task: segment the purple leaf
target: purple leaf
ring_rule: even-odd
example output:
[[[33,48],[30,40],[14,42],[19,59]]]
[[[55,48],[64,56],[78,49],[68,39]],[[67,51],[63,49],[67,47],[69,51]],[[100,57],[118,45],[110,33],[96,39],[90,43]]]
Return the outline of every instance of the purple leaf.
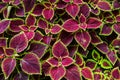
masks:
[[[99,50],[99,51],[105,54],[109,52],[109,49],[107,43],[104,42],[99,44],[95,47]]]
[[[43,72],[46,76],[49,75],[49,72],[51,68],[51,65],[49,63],[45,62],[42,64],[42,70]]]
[[[37,24],[39,28],[43,29],[47,28],[48,25],[46,21],[40,18],[41,19],[39,19]]]
[[[23,32],[22,32],[18,34],[13,37],[12,38],[10,41],[10,42],[9,46],[17,51],[18,53],[23,51],[27,48],[28,44],[28,40],[26,36]]]
[[[67,45],[68,45],[72,42],[73,38],[73,34],[69,32],[63,31],[62,31],[59,37],[64,44]]]
[[[23,0],[23,1],[25,12],[27,12],[31,11],[31,10],[33,7],[35,3],[35,0]]]
[[[73,0],[73,3],[76,4],[82,4],[83,2],[83,0]]]
[[[7,3],[11,1],[12,0],[2,0],[2,2]]]
[[[120,34],[120,23],[117,23],[113,25],[113,30],[118,34]]]
[[[90,29],[94,29],[99,28],[102,23],[99,19],[95,18],[92,18],[92,17],[88,19],[86,23],[87,23],[87,28]]]
[[[21,73],[17,73],[14,77],[14,80],[28,80],[28,75],[22,72],[19,72]]]
[[[20,4],[20,0],[13,0],[15,1],[11,4],[15,5],[19,5]]]
[[[16,8],[15,15],[21,17],[23,17],[25,14],[23,6],[18,6],[20,7]]]
[[[44,8],[45,7],[40,4],[36,4],[33,9],[32,14],[34,14],[36,16],[40,16],[42,13],[42,11]]]
[[[25,25],[20,25],[19,28],[23,31],[29,31],[29,27]]]
[[[102,42],[101,38],[97,35],[95,31],[91,31],[93,32],[90,32],[91,38],[91,43],[94,45],[96,45]]]
[[[45,43],[36,42],[32,42],[30,45],[30,47],[28,51],[32,52],[38,56],[40,58],[42,58],[43,54],[44,55],[47,48],[47,45],[43,44]]]
[[[97,65],[96,61],[95,61],[92,59],[88,59],[86,62],[86,66],[92,69],[93,71],[95,69]]]
[[[91,41],[91,38],[88,32],[84,31],[80,32],[77,32],[75,35],[75,39],[80,46],[85,50],[86,50],[89,45]]]
[[[119,4],[118,0],[114,0],[112,4],[114,9],[118,9],[117,8],[119,9],[120,8],[120,4]]]
[[[97,80],[102,79],[102,75],[99,73],[94,73],[94,80]]]
[[[99,53],[95,50],[93,50],[92,53],[92,58],[95,60],[100,60],[100,53]]]
[[[68,50],[64,44],[59,40],[56,42],[55,42],[52,48],[52,53],[54,57],[58,58],[62,57],[61,58],[68,56],[69,54]]]
[[[100,34],[103,35],[110,35],[112,32],[112,28],[106,24],[105,23],[101,29]]]
[[[89,52],[89,50],[86,50],[86,51],[81,47],[79,45],[78,50],[78,51],[83,57],[87,57],[87,56]]]
[[[74,4],[69,4],[69,6],[68,4],[66,8],[65,8],[67,13],[72,17],[74,18],[78,15],[80,8],[78,5]]]
[[[93,14],[98,15],[100,14],[100,9],[96,8],[94,8],[96,9],[92,8],[91,11]]]
[[[120,15],[117,15],[116,17],[116,21],[119,22],[120,22]]]
[[[16,19],[12,19],[10,25],[10,30],[14,32],[20,32],[21,30],[19,27],[19,26],[24,24],[24,23],[23,19],[18,18]]]
[[[88,5],[89,4],[82,4],[80,8],[80,13],[81,13],[86,17],[88,17],[90,13],[90,9]]]
[[[93,74],[90,68],[89,67],[85,67],[83,68],[82,68],[81,72],[84,78],[89,79],[93,80],[91,79],[93,79]]]
[[[97,4],[100,9],[104,11],[110,11],[111,10],[111,6],[110,3],[109,3],[106,1],[99,1],[98,4]]]
[[[51,3],[56,3],[58,1],[54,0],[47,0]]]
[[[115,51],[112,51],[108,52],[106,56],[107,56],[107,57],[113,65],[115,64],[117,60],[117,56]]]
[[[64,76],[66,72],[63,66],[58,66],[60,67],[53,67],[50,71],[50,77],[54,80],[60,80],[62,77],[63,79],[63,75]]]
[[[15,52],[16,51],[12,48],[5,48],[5,51],[4,49],[6,56],[13,56],[13,55]]]
[[[6,30],[8,27],[10,23],[10,20],[1,20],[0,23],[0,27],[1,25],[0,30],[0,34],[2,34],[5,30],[6,32]]]
[[[119,47],[120,45],[120,39],[118,38],[119,39],[115,39],[112,41],[112,45],[115,47]]]
[[[54,17],[54,10],[53,9],[45,8],[44,10],[43,8],[42,14],[45,19],[50,20]]]
[[[34,54],[32,53],[28,53],[30,54],[26,54],[22,59],[20,62],[21,67],[24,72],[28,74],[40,74],[40,65],[38,57]]]
[[[65,77],[67,80],[81,80],[80,74],[78,66],[74,65],[71,65],[67,67]]]
[[[78,46],[68,46],[69,54],[70,57],[74,57],[74,56],[78,49]]]
[[[60,0],[57,2],[57,7],[58,9],[62,9],[66,7],[67,5],[64,1]]]
[[[78,53],[77,53],[75,57],[76,64],[79,64],[77,65],[82,66],[84,61],[82,56]]]
[[[29,41],[33,39],[35,35],[35,32],[31,31],[26,31],[24,32],[28,40]]]
[[[1,66],[2,68],[3,74],[4,72],[5,79],[8,79],[11,74],[14,70],[16,65],[16,60],[11,58],[5,58],[2,62]]]
[[[50,58],[46,61],[52,66],[53,66],[57,67],[59,64],[59,62],[57,58],[53,57],[51,58]]]
[[[62,0],[65,2],[70,2],[70,0]]]
[[[70,57],[65,57],[63,58],[62,59],[62,65],[64,66],[68,66],[72,64],[73,64],[74,60]]]
[[[35,33],[35,35],[33,39],[36,41],[41,41],[43,37],[43,34],[39,31],[37,30]]]
[[[52,34],[58,34],[61,30],[61,26],[58,24],[54,24],[56,25],[52,26],[51,31]]]
[[[46,44],[48,44],[49,45],[51,41],[52,37],[52,35],[48,36],[44,36],[42,41]]]
[[[7,42],[8,38],[0,38],[0,47],[7,47]]]
[[[86,23],[86,17],[82,14],[81,14],[79,19],[80,21],[80,23]]]
[[[112,69],[111,74],[114,79],[120,79],[120,74],[119,67],[115,67],[117,68]]]
[[[109,69],[113,67],[112,66],[110,62],[106,59],[102,59],[100,63],[101,67],[105,69]]]
[[[78,30],[79,30],[79,26],[77,21],[72,19],[69,19],[65,21],[62,27],[63,27],[64,30],[68,32],[74,32]]]
[[[25,20],[27,26],[30,26],[35,24],[36,20],[36,18],[34,16],[30,14],[30,16],[29,14],[26,18],[26,22]]]
[[[6,3],[0,3],[0,11],[1,13],[6,6]]]

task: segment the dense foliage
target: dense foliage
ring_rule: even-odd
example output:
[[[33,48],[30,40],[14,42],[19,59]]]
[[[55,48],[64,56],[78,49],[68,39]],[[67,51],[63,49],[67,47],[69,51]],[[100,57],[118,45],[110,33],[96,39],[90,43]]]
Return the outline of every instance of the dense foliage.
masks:
[[[120,69],[119,71],[120,65],[120,2],[117,0],[0,0],[0,58],[0,66],[1,64],[0,73],[0,80],[6,80],[4,79],[13,80],[120,80]]]

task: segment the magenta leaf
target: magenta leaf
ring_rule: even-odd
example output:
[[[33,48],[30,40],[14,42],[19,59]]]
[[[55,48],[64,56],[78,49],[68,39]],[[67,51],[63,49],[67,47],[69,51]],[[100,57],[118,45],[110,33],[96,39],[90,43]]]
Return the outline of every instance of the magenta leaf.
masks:
[[[39,31],[37,30],[35,33],[35,35],[33,39],[36,41],[41,41],[43,37],[43,34]]]
[[[49,8],[45,8],[44,10],[43,8],[42,14],[45,19],[50,20],[54,17],[54,10]]]
[[[16,51],[12,48],[5,48],[5,51],[4,49],[6,56],[13,56],[15,52]]]
[[[89,67],[85,67],[83,68],[82,68],[81,72],[84,78],[89,79],[93,80],[91,79],[93,79],[93,74],[90,68]]]
[[[48,25],[46,21],[40,18],[41,19],[39,19],[37,24],[39,28],[43,29],[47,28]]]
[[[112,32],[112,28],[106,24],[105,23],[101,29],[100,34],[103,35],[110,35]]]
[[[24,32],[28,40],[29,41],[34,38],[35,32],[31,31],[26,31]]]
[[[64,42],[62,42],[59,40],[55,42],[52,48],[52,52],[53,56],[57,58],[64,57],[68,56],[69,54],[67,47],[62,43]]]
[[[5,52],[3,47],[0,47],[0,54],[1,58],[4,58],[4,54]]]
[[[12,19],[10,25],[10,30],[14,32],[20,32],[21,30],[19,27],[19,26],[24,24],[24,23],[23,19],[18,18],[16,19]]]
[[[90,9],[88,5],[89,4],[82,4],[80,8],[80,13],[81,13],[86,17],[88,17],[90,13]]]
[[[111,8],[110,3],[109,3],[106,1],[99,1],[98,4],[97,4],[100,9],[104,11],[108,11],[112,9]]]
[[[68,66],[74,63],[74,60],[70,57],[66,57],[62,58],[62,65],[64,66]]]
[[[20,4],[20,0],[14,0],[13,5],[19,5]]]
[[[18,34],[13,37],[12,38],[10,41],[10,42],[9,46],[17,51],[18,53],[23,51],[27,48],[28,42],[28,40],[26,36],[23,32],[22,32]]]
[[[5,3],[7,3],[11,1],[12,0],[1,0]]]
[[[99,44],[95,47],[99,50],[99,51],[105,54],[109,52],[109,49],[107,43],[104,42]]]
[[[94,29],[99,28],[102,23],[99,19],[95,18],[92,18],[92,17],[88,19],[86,23],[87,23],[87,28],[90,29]]]
[[[70,0],[62,0],[65,2],[70,2]]]
[[[113,25],[113,30],[118,34],[120,34],[120,23],[117,23]]]
[[[26,54],[20,62],[21,67],[24,72],[28,74],[40,74],[41,73],[40,70],[40,65],[38,57],[34,54],[32,53],[28,53],[30,54]]]
[[[50,71],[50,77],[54,80],[60,80],[62,77],[63,79],[63,75],[64,76],[66,72],[63,66],[58,66],[60,67],[53,67]]]
[[[42,13],[42,11],[44,8],[45,7],[39,4],[36,4],[33,9],[32,11],[32,15],[33,14],[36,16],[40,16]]]
[[[81,56],[78,52],[75,56],[76,65],[77,63],[80,67],[82,65],[84,61],[82,55]]]
[[[36,20],[36,18],[34,16],[30,14],[30,16],[29,14],[26,18],[26,22],[25,20],[27,26],[30,26],[35,24]]]
[[[2,65],[2,70],[4,74],[6,80],[7,79],[8,79],[11,74],[14,70],[16,65],[16,60],[11,58],[5,58],[3,61],[1,67]]]
[[[102,79],[102,75],[99,73],[94,73],[94,80],[97,80]]]
[[[64,44],[67,45],[68,45],[72,42],[73,38],[73,34],[69,32],[63,31],[62,31],[59,37]]]
[[[81,79],[80,76],[81,78],[78,66],[74,65],[71,65],[67,67],[65,77],[67,80],[81,80]]]
[[[57,58],[53,57],[51,58],[50,58],[46,61],[52,66],[53,66],[57,67],[59,64],[59,62]]]
[[[106,56],[107,56],[107,57],[113,65],[115,64],[117,60],[117,56],[115,51],[112,51],[108,52]]]
[[[56,25],[52,26],[51,31],[52,34],[58,34],[61,30],[61,26],[58,24],[54,24]]]
[[[43,43],[39,42],[32,42],[30,45],[30,47],[28,51],[33,52],[33,54],[35,54],[40,58],[42,58],[45,53],[46,49],[47,49],[47,45]]]
[[[83,0],[73,0],[73,3],[76,4],[82,4],[83,2]]]
[[[105,69],[111,69],[112,67],[111,63],[106,59],[102,59],[100,63],[101,67]]]
[[[0,38],[0,47],[7,47],[7,42],[8,38]]]
[[[28,75],[23,72],[19,72],[21,73],[17,73],[14,77],[14,80],[28,80],[29,76],[28,78]]]
[[[51,68],[51,66],[48,62],[44,62],[42,65],[42,70],[43,72],[46,76],[49,75],[49,72]]]
[[[86,50],[89,45],[91,41],[91,38],[88,32],[84,31],[80,32],[77,32],[75,35],[75,39],[80,46],[85,50]]]
[[[67,5],[63,0],[59,0],[57,3],[57,7],[58,9],[62,9],[66,7]]]
[[[68,6],[67,4],[66,11],[70,16],[74,18],[78,15],[80,8],[77,4],[69,4]]]
[[[112,69],[111,73],[113,78],[116,79],[120,79],[120,72],[118,67],[117,67],[113,69]]]
[[[81,14],[79,19],[80,21],[80,23],[86,23],[86,17],[82,14]]]
[[[2,34],[5,30],[6,32],[6,30],[8,27],[10,23],[10,20],[1,20],[0,23],[0,27],[1,25],[0,30],[0,34]]]
[[[28,31],[29,29],[29,27],[25,25],[20,25],[19,28],[23,31]]]
[[[64,30],[68,32],[74,32],[78,30],[79,30],[79,26],[77,21],[72,19],[69,19],[65,21],[62,27],[63,27]]]
[[[92,69],[93,71],[95,69],[97,65],[96,61],[92,59],[88,59],[86,62],[86,66]]]
[[[35,0],[29,0],[31,1],[27,0],[23,0],[23,1],[25,12],[27,12],[31,11],[31,10],[33,7],[35,3]]]
[[[116,21],[119,22],[120,22],[120,15],[117,15],[116,17]]]
[[[46,44],[48,44],[49,45],[51,41],[52,37],[52,35],[48,36],[44,36],[42,41]]]

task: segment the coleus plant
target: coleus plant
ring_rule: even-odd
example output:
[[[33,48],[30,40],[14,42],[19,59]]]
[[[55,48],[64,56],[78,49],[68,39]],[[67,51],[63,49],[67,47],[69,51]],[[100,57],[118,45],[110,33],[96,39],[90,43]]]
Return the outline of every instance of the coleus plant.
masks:
[[[85,80],[119,80],[120,78],[120,38],[120,4],[119,0],[112,0],[114,1],[108,0],[0,0],[0,63],[1,67],[0,72],[0,80],[7,80],[5,79],[12,80]]]

